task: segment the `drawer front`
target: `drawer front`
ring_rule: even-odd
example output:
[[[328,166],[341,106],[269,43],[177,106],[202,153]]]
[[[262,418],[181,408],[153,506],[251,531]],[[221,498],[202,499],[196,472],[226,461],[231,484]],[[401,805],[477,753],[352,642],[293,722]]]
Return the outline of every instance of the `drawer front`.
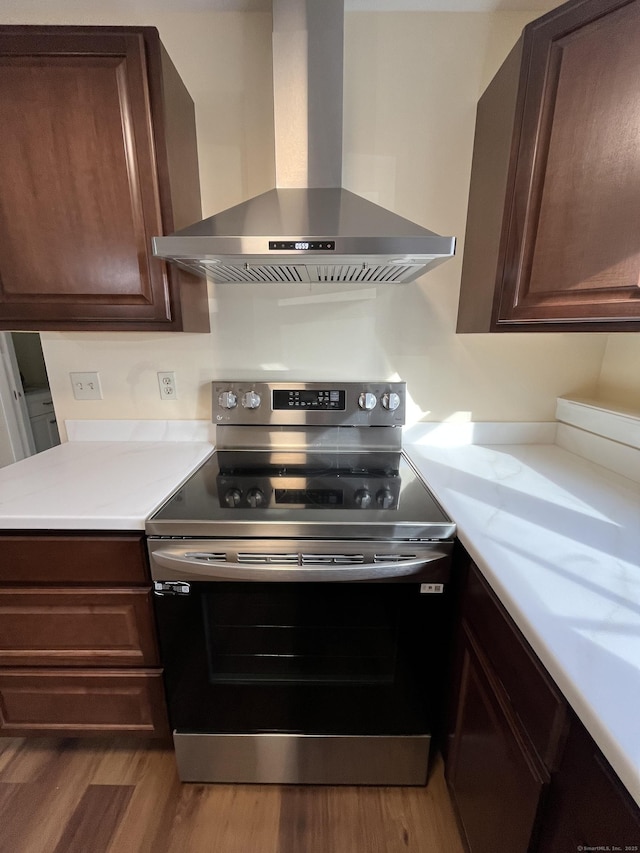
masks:
[[[165,737],[169,733],[160,671],[100,671],[90,670],[0,670],[0,734],[10,736],[42,735],[49,736],[92,736],[102,734],[129,734],[147,737]]]
[[[544,764],[551,770],[556,767],[562,745],[568,726],[566,706],[561,694],[532,651],[521,634],[476,567],[472,565],[469,575],[463,605],[463,615],[477,636],[481,637],[483,647],[489,654],[493,670],[501,683],[513,708]]]
[[[149,583],[150,579],[143,536],[135,534],[111,535],[68,535],[28,534],[0,535],[0,549],[2,553],[0,564],[0,583],[37,583],[43,585],[63,583],[136,585]]]
[[[149,589],[111,590],[49,588],[20,589],[0,587],[0,666],[153,666],[159,663]]]

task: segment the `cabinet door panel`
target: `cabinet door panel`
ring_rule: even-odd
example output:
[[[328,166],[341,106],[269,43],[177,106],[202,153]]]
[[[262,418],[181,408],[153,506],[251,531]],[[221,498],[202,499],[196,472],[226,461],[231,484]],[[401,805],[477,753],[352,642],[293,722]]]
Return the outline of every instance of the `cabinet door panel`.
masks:
[[[640,810],[629,795],[582,724],[574,718],[560,769],[552,782],[548,808],[542,830],[539,853],[564,853],[568,850],[637,850],[640,843]]]
[[[543,763],[549,770],[554,769],[558,761],[567,727],[567,710],[563,697],[530,648],[476,567],[472,564],[469,572],[462,611],[464,617],[476,636],[482,638],[483,648],[490,651],[491,667],[508,697],[511,708],[520,721]]]
[[[149,262],[148,247],[151,236],[162,231],[146,91],[143,36],[127,35],[96,38],[67,37],[60,55],[51,55],[52,44],[25,35],[19,48],[31,55],[6,55],[13,45],[0,44],[0,99],[3,121],[0,179],[4,199],[0,209],[0,279],[4,318],[58,313],[62,305],[65,318],[111,317],[117,302],[129,317],[161,320],[170,317],[165,273],[162,264]]]
[[[153,27],[30,26],[8,25],[0,28],[0,329],[209,331],[206,281],[170,267],[152,254],[151,237],[171,232],[198,220],[201,215],[194,104]]]
[[[141,666],[158,664],[158,659],[151,613],[150,593],[144,589],[121,591],[78,589],[18,589],[0,588],[0,666],[89,666]]]
[[[640,37],[640,2],[599,2],[580,3],[582,9],[565,11],[531,28],[531,49],[504,272],[505,285],[497,322],[640,319],[640,160],[637,143],[640,132],[640,113],[635,82],[640,70],[637,47]]]
[[[52,414],[44,414],[37,417],[30,418],[30,424],[35,446],[36,452],[41,452],[59,444],[60,444],[59,436],[56,419]]]
[[[0,733],[9,736],[42,735],[51,736],[92,736],[100,734],[132,734],[147,737],[165,737],[168,730],[161,675],[157,672],[134,671],[56,670],[5,670],[0,670]]]
[[[457,328],[462,333],[509,331],[633,331],[640,328],[640,163],[637,141],[640,131],[640,115],[635,82],[640,72],[640,0],[569,0],[526,26],[521,37],[480,99],[478,106]]]
[[[501,688],[477,649],[469,630],[464,627],[465,644],[458,713],[447,777],[469,848],[474,853],[494,853],[499,850],[507,850],[511,853],[527,853],[532,838],[542,792],[548,778],[527,748],[517,725],[501,695]]]

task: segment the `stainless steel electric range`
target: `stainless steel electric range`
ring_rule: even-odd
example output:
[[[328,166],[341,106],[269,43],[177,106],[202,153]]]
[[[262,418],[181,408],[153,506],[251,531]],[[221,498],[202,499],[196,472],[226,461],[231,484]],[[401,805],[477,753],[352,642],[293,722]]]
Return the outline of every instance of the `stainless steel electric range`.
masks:
[[[441,700],[451,555],[455,528],[402,451],[401,428],[405,420],[406,391],[404,383],[296,383],[213,382],[212,390],[217,451],[161,507],[146,525],[166,691],[180,776],[183,781],[358,784],[425,784],[432,731]]]

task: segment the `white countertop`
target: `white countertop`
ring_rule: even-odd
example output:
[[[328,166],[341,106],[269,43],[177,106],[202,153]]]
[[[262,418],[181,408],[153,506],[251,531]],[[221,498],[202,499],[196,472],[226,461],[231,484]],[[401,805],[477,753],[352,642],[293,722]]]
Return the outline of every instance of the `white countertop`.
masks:
[[[640,485],[554,445],[432,446],[428,435],[404,447],[441,504],[457,524],[459,538],[636,802],[640,805],[640,739],[637,720],[640,703]]]
[[[168,441],[71,441],[0,469],[0,529],[29,529],[144,530],[145,521],[174,489],[178,487],[213,450],[210,442]]]
[[[460,539],[635,800],[640,804],[640,743],[636,721],[640,697],[640,485],[550,443],[471,445],[469,434],[457,433],[457,446],[436,446],[433,426],[419,425],[406,432],[405,448],[446,511],[457,524]],[[145,520],[213,450],[212,442],[201,439],[201,429],[176,435],[176,424],[161,433],[160,440],[130,440],[134,432],[122,421],[94,431],[86,424],[71,433],[77,439],[0,470],[0,529],[82,529],[143,530]],[[553,441],[552,425],[543,425],[543,430],[518,425],[519,441]],[[490,434],[484,429],[475,429],[475,441]],[[128,440],[86,440],[91,436],[103,439],[108,435]],[[135,427],[136,438],[147,438],[148,434]],[[502,428],[500,441],[514,432]]]

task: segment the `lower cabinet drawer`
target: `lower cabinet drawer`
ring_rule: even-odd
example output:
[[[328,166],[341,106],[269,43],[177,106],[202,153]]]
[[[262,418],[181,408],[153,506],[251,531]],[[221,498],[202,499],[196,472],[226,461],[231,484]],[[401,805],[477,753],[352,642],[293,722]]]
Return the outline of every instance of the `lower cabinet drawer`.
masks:
[[[120,586],[149,585],[148,561],[144,534],[114,533],[95,534],[66,532],[62,534],[43,534],[27,531],[23,533],[1,535],[0,542],[2,557],[0,564],[0,584],[38,584],[44,586],[51,584],[98,584]]]
[[[153,623],[149,589],[113,590],[82,588],[0,588],[0,666],[158,666],[158,655]]]
[[[148,737],[164,737],[169,733],[161,675],[160,671],[106,670],[0,670],[0,734],[10,736],[42,735],[51,736],[93,736],[103,734],[124,734]]]

